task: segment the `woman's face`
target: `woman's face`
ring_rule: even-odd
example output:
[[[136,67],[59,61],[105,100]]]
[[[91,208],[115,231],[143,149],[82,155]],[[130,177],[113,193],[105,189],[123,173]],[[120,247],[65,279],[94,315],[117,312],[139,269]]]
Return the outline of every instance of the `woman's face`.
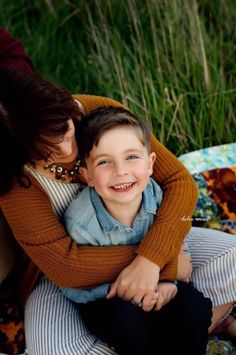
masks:
[[[67,131],[58,143],[55,143],[54,147],[50,147],[50,152],[51,152],[48,157],[47,163],[50,164],[54,163],[57,164],[65,164],[70,163],[75,161],[78,155],[78,150],[76,141],[75,136],[75,129],[74,124],[72,118],[67,121],[68,125],[68,129]]]

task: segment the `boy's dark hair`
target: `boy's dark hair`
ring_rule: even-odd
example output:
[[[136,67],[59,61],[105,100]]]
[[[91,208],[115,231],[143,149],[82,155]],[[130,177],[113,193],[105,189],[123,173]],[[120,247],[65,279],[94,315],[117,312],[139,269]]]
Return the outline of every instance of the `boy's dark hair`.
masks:
[[[150,151],[150,132],[149,128],[145,124],[129,111],[123,108],[110,106],[98,108],[90,112],[89,115],[82,117],[82,118],[79,124],[76,136],[81,164],[85,166],[85,161],[88,157],[94,145],[97,146],[99,142],[102,135],[106,132],[116,127],[123,126],[130,126],[136,129],[138,135],[143,145],[147,148],[148,152]]]
[[[69,93],[63,89],[58,88],[35,73],[27,72],[17,68],[1,67],[0,70],[0,138],[1,162],[2,168],[0,172],[0,194],[8,191],[11,187],[12,180],[14,176],[20,178],[23,173],[23,167],[25,163],[30,162],[34,160],[47,158],[50,148],[56,142],[50,142],[50,137],[55,137],[55,140],[60,138],[65,134],[68,129],[67,121],[72,118],[76,124],[76,118],[81,114],[78,106]]]

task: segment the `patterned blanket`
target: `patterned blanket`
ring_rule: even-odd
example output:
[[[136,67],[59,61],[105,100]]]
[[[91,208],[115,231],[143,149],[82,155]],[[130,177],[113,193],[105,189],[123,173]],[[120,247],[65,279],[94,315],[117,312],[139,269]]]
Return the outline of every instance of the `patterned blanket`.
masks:
[[[236,144],[234,143],[200,150],[183,155],[179,158],[188,169],[192,175],[199,191],[199,196],[197,205],[193,215],[193,225],[211,228],[219,230],[236,235]],[[207,355],[236,355],[236,347],[232,342],[222,337],[213,336],[209,338],[207,350]]]
[[[14,282],[9,278],[1,285],[0,294],[0,353],[11,355],[23,354],[25,350],[24,326],[23,319],[23,309],[20,305],[15,295],[16,293],[14,289]]]

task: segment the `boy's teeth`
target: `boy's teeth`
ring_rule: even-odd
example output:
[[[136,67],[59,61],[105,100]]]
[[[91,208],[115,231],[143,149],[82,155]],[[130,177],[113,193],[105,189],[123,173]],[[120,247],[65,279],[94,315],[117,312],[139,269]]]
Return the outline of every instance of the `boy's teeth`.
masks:
[[[115,189],[119,190],[128,188],[133,184],[131,183],[128,184],[116,185],[113,186],[114,190]]]

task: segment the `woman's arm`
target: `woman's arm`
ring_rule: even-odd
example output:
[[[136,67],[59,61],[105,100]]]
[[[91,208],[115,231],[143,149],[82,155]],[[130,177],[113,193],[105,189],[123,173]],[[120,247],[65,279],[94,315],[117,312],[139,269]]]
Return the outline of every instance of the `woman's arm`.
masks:
[[[152,227],[142,241],[136,251],[138,255],[120,274],[113,285],[111,286],[108,298],[114,297],[116,295],[126,300],[137,299],[142,301],[144,310],[149,311],[152,307],[152,298],[156,287],[160,279],[172,280],[176,278],[178,257],[182,241],[190,228],[190,222],[184,221],[183,217],[191,216],[197,199],[197,189],[189,173],[173,154],[169,151],[151,135],[151,149],[156,152],[157,158],[154,167],[153,177],[160,185],[164,192],[163,201]],[[113,100],[101,97],[82,95],[75,96],[81,103],[87,113],[99,106],[122,106],[121,104]],[[160,269],[164,269],[160,276]]]
[[[0,66],[10,66],[17,67],[23,69],[27,71],[32,71],[34,70],[33,65],[30,59],[27,55],[24,48],[23,44],[20,40],[13,37],[12,37],[8,31],[2,28],[0,28]]]
[[[192,216],[197,200],[197,188],[190,174],[180,161],[168,150],[152,135],[151,138],[151,149],[155,152],[157,157],[154,166],[153,177],[158,184],[163,188],[163,199],[157,214],[153,225],[142,241],[137,251],[138,255],[146,256],[150,260],[159,265],[161,269],[175,258],[179,253],[182,241],[191,228],[191,223],[190,218],[185,218]]]
[[[177,257],[179,253],[182,241],[189,230],[191,226],[191,222],[186,218],[182,218],[192,215],[197,199],[197,189],[191,176],[187,170],[179,160],[151,134],[151,150],[156,153],[156,159],[153,170],[153,177],[158,184],[162,187],[164,193],[162,203],[159,209],[153,225],[147,234],[143,239],[136,251],[138,255],[145,257],[160,267],[161,269],[168,264],[168,269],[171,275],[171,279],[176,276],[177,268]],[[87,113],[100,106],[119,106],[126,108],[117,101],[103,97],[88,95],[75,95],[75,98],[79,100]]]
[[[0,203],[2,211],[14,234],[16,239],[25,252],[45,275],[55,283],[61,286],[68,287],[88,287],[114,280],[119,274],[135,257],[134,246],[103,247],[83,246],[78,246],[66,233],[58,218],[55,216],[48,198],[38,183],[36,182],[29,188],[22,188],[16,183],[11,191],[5,195],[0,197]]]

